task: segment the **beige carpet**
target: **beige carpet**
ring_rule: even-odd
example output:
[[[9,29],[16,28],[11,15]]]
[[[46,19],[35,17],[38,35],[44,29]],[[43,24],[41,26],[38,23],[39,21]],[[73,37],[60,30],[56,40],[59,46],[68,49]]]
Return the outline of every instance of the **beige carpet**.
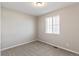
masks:
[[[10,49],[6,50],[7,51],[2,51],[1,55],[4,56],[78,56],[78,55],[64,50],[58,48],[54,48],[54,47],[45,43],[39,42],[40,41],[37,41],[33,42],[23,45]]]

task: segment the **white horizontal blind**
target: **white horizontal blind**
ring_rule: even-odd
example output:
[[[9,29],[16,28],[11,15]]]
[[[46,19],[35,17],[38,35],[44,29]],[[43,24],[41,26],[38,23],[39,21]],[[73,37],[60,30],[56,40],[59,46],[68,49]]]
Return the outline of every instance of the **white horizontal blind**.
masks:
[[[58,34],[60,33],[60,28],[59,30],[60,24],[58,23],[60,23],[58,14],[57,16],[53,16],[53,26],[52,30],[53,28],[53,33]]]
[[[44,20],[46,20],[46,30],[45,28],[46,32],[46,33],[50,33],[59,34],[59,16],[57,15],[58,16],[48,17]]]
[[[46,33],[52,33],[52,27],[53,29],[52,24],[52,17],[47,17],[46,20]]]

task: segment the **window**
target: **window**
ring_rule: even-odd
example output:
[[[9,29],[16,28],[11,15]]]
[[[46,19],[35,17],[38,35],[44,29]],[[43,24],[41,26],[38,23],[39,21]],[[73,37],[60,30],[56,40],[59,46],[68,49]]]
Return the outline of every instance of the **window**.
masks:
[[[46,26],[46,30],[45,28],[46,32],[46,33],[50,33],[59,34],[59,15],[51,17],[47,17],[45,20]]]

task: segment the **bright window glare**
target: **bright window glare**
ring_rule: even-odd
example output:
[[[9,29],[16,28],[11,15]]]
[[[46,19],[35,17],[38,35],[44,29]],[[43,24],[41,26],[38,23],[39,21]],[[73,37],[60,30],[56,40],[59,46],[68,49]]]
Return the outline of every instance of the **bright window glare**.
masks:
[[[45,19],[46,23],[46,30],[45,28],[47,34],[48,33],[60,34],[59,26],[60,20],[59,22],[60,18],[59,20],[59,15],[51,17],[48,17]]]
[[[48,17],[47,19],[46,17],[46,33],[51,33],[52,31],[52,17]]]

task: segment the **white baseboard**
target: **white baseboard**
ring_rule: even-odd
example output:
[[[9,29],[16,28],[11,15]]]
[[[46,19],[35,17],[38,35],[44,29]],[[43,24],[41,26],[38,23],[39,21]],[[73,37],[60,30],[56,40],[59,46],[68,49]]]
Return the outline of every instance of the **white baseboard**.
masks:
[[[43,42],[50,45],[55,46],[62,49],[69,51],[73,53],[79,54],[79,53],[66,48],[61,47],[54,44],[52,44],[43,40],[37,40],[38,41]],[[0,50],[1,51],[2,51],[12,48],[22,45],[33,42],[34,41],[36,41],[36,40],[32,40],[32,41],[23,43],[16,45],[9,47],[1,49]]]
[[[76,54],[79,54],[79,53],[66,48],[61,47],[51,43],[47,42],[43,40],[39,40],[37,41],[43,42],[50,45],[57,47],[61,49],[63,49]]]
[[[3,51],[9,49],[22,45],[30,43],[34,41],[37,41],[35,40],[31,40],[33,41],[26,42],[19,44],[12,46],[6,48],[0,49],[0,51]]]

